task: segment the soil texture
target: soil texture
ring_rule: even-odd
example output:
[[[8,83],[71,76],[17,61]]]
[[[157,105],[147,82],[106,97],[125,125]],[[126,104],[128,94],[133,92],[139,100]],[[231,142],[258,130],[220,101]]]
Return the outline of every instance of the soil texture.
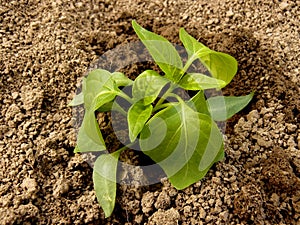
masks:
[[[21,0],[17,1],[0,0],[0,156],[0,224],[145,224],[149,225],[202,224],[232,224],[295,225],[300,224],[300,96],[299,77],[300,54],[300,0],[216,0],[212,1],[198,0],[155,0],[151,1],[139,0]],[[212,49],[230,54],[236,58],[239,64],[238,73],[230,85],[223,90],[224,95],[245,95],[255,90],[255,98],[245,109],[227,122],[224,136],[226,158],[212,167],[204,179],[181,191],[174,189],[165,177],[156,185],[141,186],[143,172],[137,167],[123,177],[134,180],[133,185],[118,185],[116,208],[112,216],[106,219],[96,199],[92,181],[92,169],[82,155],[73,153],[76,142],[76,123],[72,109],[68,106],[88,69],[107,51],[138,40],[130,24],[133,19],[146,28],[165,37],[174,44],[180,44],[178,36],[179,27],[183,27],[193,36]],[[123,69],[134,77],[139,70],[139,65]]]

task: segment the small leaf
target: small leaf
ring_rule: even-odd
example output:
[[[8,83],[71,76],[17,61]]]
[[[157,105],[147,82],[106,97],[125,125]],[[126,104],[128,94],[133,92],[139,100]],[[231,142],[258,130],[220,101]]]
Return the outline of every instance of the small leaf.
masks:
[[[195,59],[198,58],[198,54],[201,52],[208,51],[210,51],[210,49],[198,41],[186,32],[184,28],[181,28],[179,32],[179,35],[180,39],[187,51],[189,59],[191,58]]]
[[[117,85],[116,84],[112,77],[111,73],[109,71],[98,69],[91,71],[88,75],[85,82],[85,91],[83,92],[84,96],[84,100],[85,108],[88,109],[93,106],[93,103],[95,99],[100,92],[107,91],[109,90],[113,92],[118,91]]]
[[[133,98],[137,101],[138,101],[143,98],[144,105],[146,105],[150,104],[155,101],[159,94],[163,88],[169,81],[165,78],[161,76],[156,72],[152,70],[146,70],[136,78],[133,84],[132,92]]]
[[[70,106],[76,106],[84,103],[83,97],[83,93],[82,92],[80,93],[77,95],[76,94],[72,101],[67,105]]]
[[[128,86],[132,84],[134,82],[123,74],[124,73],[118,72],[114,72],[113,74],[112,72],[112,77],[113,79],[116,83],[118,87],[121,86]]]
[[[98,151],[102,151],[106,149],[105,143],[104,141],[97,122],[93,111],[87,111],[84,116],[84,118],[81,126],[78,133],[77,140],[77,146],[75,149],[76,152],[83,152]]]
[[[201,90],[188,101],[187,104],[196,111],[200,113],[207,114],[205,115],[210,115],[207,105],[206,100],[204,95],[204,91]]]
[[[202,90],[215,88],[220,89],[227,85],[226,84],[223,80],[219,80],[208,76],[203,74],[197,73],[189,73],[185,75],[184,76],[181,80],[180,79],[179,85],[183,88],[187,90]]]
[[[92,107],[94,111],[95,111],[105,104],[110,102],[115,98],[118,93],[118,91],[110,90],[104,90],[97,94],[98,95],[94,97],[94,100],[92,104],[93,105]]]
[[[129,109],[127,118],[128,122],[129,132],[130,141],[133,142],[135,142],[134,141],[143,128],[148,119],[150,118],[152,111],[153,108],[151,104],[146,106],[144,106],[143,102],[139,101],[132,105]]]
[[[134,20],[131,22],[136,33],[145,46],[148,50],[154,60],[160,68],[166,75],[166,77],[175,82],[179,80],[181,76],[182,62],[180,57],[174,46],[166,39],[163,37],[147,30],[142,27]]]
[[[212,97],[207,100],[207,104],[213,120],[218,121],[224,121],[228,119],[241,110],[246,106],[247,106],[253,97],[254,93],[244,96],[234,97],[236,96],[220,96]]]
[[[173,186],[178,189],[182,189],[203,178],[209,169],[217,159],[220,159],[221,152],[223,151],[223,141],[222,136],[217,126],[209,116],[196,112],[187,105],[181,102],[170,106],[154,115],[147,123],[140,135],[140,145],[143,152],[162,167],[169,178]]]
[[[180,39],[187,51],[190,60],[192,61],[198,58],[207,68],[213,77],[217,79],[222,80],[226,83],[226,86],[230,82],[235,75],[237,71],[237,62],[234,57],[224,53],[218,52],[211,50],[207,47],[198,41],[190,35],[182,28],[180,30]]]
[[[103,210],[106,218],[110,216],[114,210],[116,194],[116,178],[118,159],[121,151],[117,151],[110,154],[103,154],[98,157],[94,165],[93,175],[93,179],[94,187],[96,193],[97,199]]]
[[[206,66],[212,75],[214,77],[221,80],[225,81],[226,85],[231,82],[237,71],[237,62],[234,57],[231,56],[227,54],[220,52],[212,51],[208,54],[204,55],[200,57],[200,61]]]

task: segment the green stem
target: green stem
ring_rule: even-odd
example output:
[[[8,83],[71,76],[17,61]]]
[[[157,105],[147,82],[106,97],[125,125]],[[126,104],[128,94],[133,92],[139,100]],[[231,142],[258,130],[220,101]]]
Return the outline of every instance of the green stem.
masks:
[[[180,79],[181,79],[184,74],[185,74],[188,69],[196,59],[199,59],[201,62],[201,57],[205,56],[211,52],[211,50],[207,48],[208,49],[204,49],[206,50],[201,49],[201,54],[200,51],[199,51],[195,53],[189,58],[184,66],[183,70],[182,68]]]
[[[157,106],[154,107],[153,112],[155,112],[163,108],[165,108],[173,104],[169,102],[167,103],[161,104]]]
[[[129,149],[130,146],[126,145],[127,146],[124,146],[117,150],[119,152],[121,152],[125,150]],[[129,145],[130,145],[130,144],[129,143]]]
[[[171,85],[169,88],[163,95],[159,100],[156,105],[155,108],[159,107],[166,99],[173,90],[174,90],[175,86],[176,85],[172,84]]]
[[[168,96],[173,97],[177,99],[179,103],[184,103],[183,99],[181,97],[174,93],[172,93]]]
[[[128,149],[130,149],[130,147],[134,145],[136,142],[133,142],[120,148],[116,151],[112,153],[118,152],[122,152]]]
[[[120,91],[119,93],[118,91],[118,96],[119,96],[123,98],[129,102],[129,103],[133,104],[133,100],[126,94],[122,91]]]
[[[194,54],[192,57],[188,59],[183,69],[182,70],[181,75],[183,76],[191,65],[197,58],[197,56],[196,58]]]

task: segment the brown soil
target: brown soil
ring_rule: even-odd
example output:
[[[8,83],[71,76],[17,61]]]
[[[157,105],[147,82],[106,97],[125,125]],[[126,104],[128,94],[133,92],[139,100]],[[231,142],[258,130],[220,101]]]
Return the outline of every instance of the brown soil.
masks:
[[[178,1],[172,0],[159,1],[125,0],[118,1],[98,0],[84,0],[64,2],[60,0],[35,1],[31,0],[9,1],[0,1],[0,88],[1,92],[0,139],[0,224],[154,224],[300,224],[300,145],[299,122],[300,118],[299,77],[300,1],[292,0],[281,1],[253,0]],[[175,190],[165,178],[158,184],[139,188],[139,169],[127,175],[136,179],[136,186],[118,185],[116,209],[112,216],[106,220],[96,200],[91,178],[92,170],[79,154],[73,154],[76,138],[71,108],[67,107],[82,77],[93,62],[106,51],[137,39],[131,27],[131,19],[135,19],[144,27],[164,36],[174,43],[179,43],[178,34],[179,27],[185,27],[187,31],[214,50],[226,52],[236,57],[239,63],[239,71],[231,84],[224,90],[224,94],[240,95],[255,91],[255,98],[248,107],[227,123],[226,138],[226,159],[215,165],[204,179],[182,191]]]

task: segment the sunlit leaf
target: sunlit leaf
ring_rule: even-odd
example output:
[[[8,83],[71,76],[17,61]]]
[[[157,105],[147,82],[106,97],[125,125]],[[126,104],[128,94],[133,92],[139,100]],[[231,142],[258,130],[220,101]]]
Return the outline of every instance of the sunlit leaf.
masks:
[[[175,105],[171,106],[159,112],[147,122],[146,127],[142,130],[140,138],[140,144],[142,151],[160,165],[169,178],[173,186],[178,189],[182,189],[201,179],[207,172],[216,159],[220,158],[221,151],[223,151],[223,141],[222,136],[216,125],[209,116],[196,112],[182,102]]]
[[[84,103],[83,93],[82,92],[80,93],[79,94],[74,96],[73,100],[67,105],[70,106],[76,106]]]
[[[128,116],[127,116],[129,132],[130,141],[133,142],[136,138],[143,128],[145,124],[150,117],[153,109],[152,105],[147,105],[145,106],[142,101],[138,101],[132,105],[128,111]]]
[[[97,199],[103,210],[106,218],[110,216],[114,210],[116,194],[116,178],[118,159],[121,152],[122,151],[118,151],[111,154],[103,154],[98,157],[94,165],[93,174],[93,178],[94,188],[96,193]]]
[[[188,53],[188,57],[194,59],[194,60],[198,58],[198,54],[202,53],[200,52],[210,51],[210,49],[201,43],[196,40],[196,39],[186,32],[184,28],[181,28],[179,32],[179,35],[180,39]]]
[[[119,72],[115,72],[110,75],[112,75],[112,79],[116,82],[117,86],[127,86],[132,84],[134,82],[123,74],[124,73]]]
[[[241,110],[246,106],[247,106],[253,97],[254,93],[244,96],[237,96],[239,97],[232,96],[220,96],[212,97],[207,100],[207,105],[208,105],[211,116],[215,121],[224,121],[230,118],[235,114]]]
[[[113,92],[117,92],[118,90],[116,83],[112,78],[112,74],[108,71],[100,69],[96,69],[96,70],[91,71],[88,75],[85,81],[85,90],[83,91],[85,108],[89,109],[91,107],[95,108],[94,103],[96,97],[102,92],[109,92],[109,91]]]
[[[98,151],[102,151],[106,149],[105,143],[104,141],[97,122],[93,111],[87,111],[84,116],[84,118],[81,126],[78,133],[77,140],[77,145],[76,152],[87,152]]]
[[[183,88],[187,90],[202,90],[215,88],[220,89],[227,85],[226,84],[223,80],[219,80],[208,76],[203,74],[197,73],[188,73],[182,78],[178,84]]]
[[[115,98],[118,93],[118,91],[114,90],[103,90],[94,97],[94,100],[92,105],[92,109],[95,111],[99,109],[99,108],[107,103],[111,102]]]
[[[146,70],[141,74],[137,77],[133,84],[132,92],[133,98],[137,101],[143,99],[144,105],[147,105],[152,103],[159,95],[159,94],[163,88],[169,81],[163,77],[161,76],[156,72],[152,70]]]
[[[199,59],[207,68],[213,77],[217,79],[222,80],[226,83],[226,85],[230,82],[235,75],[237,71],[237,62],[234,57],[224,53],[211,50],[198,41],[193,37],[186,32],[182,27],[180,30],[180,38],[186,49],[190,60]]]
[[[147,30],[142,27],[134,20],[131,22],[136,33],[147,49],[154,60],[160,68],[165,74],[165,76],[171,80],[176,82],[179,80],[182,67],[182,62],[180,57],[174,46],[166,39],[163,37]]]

